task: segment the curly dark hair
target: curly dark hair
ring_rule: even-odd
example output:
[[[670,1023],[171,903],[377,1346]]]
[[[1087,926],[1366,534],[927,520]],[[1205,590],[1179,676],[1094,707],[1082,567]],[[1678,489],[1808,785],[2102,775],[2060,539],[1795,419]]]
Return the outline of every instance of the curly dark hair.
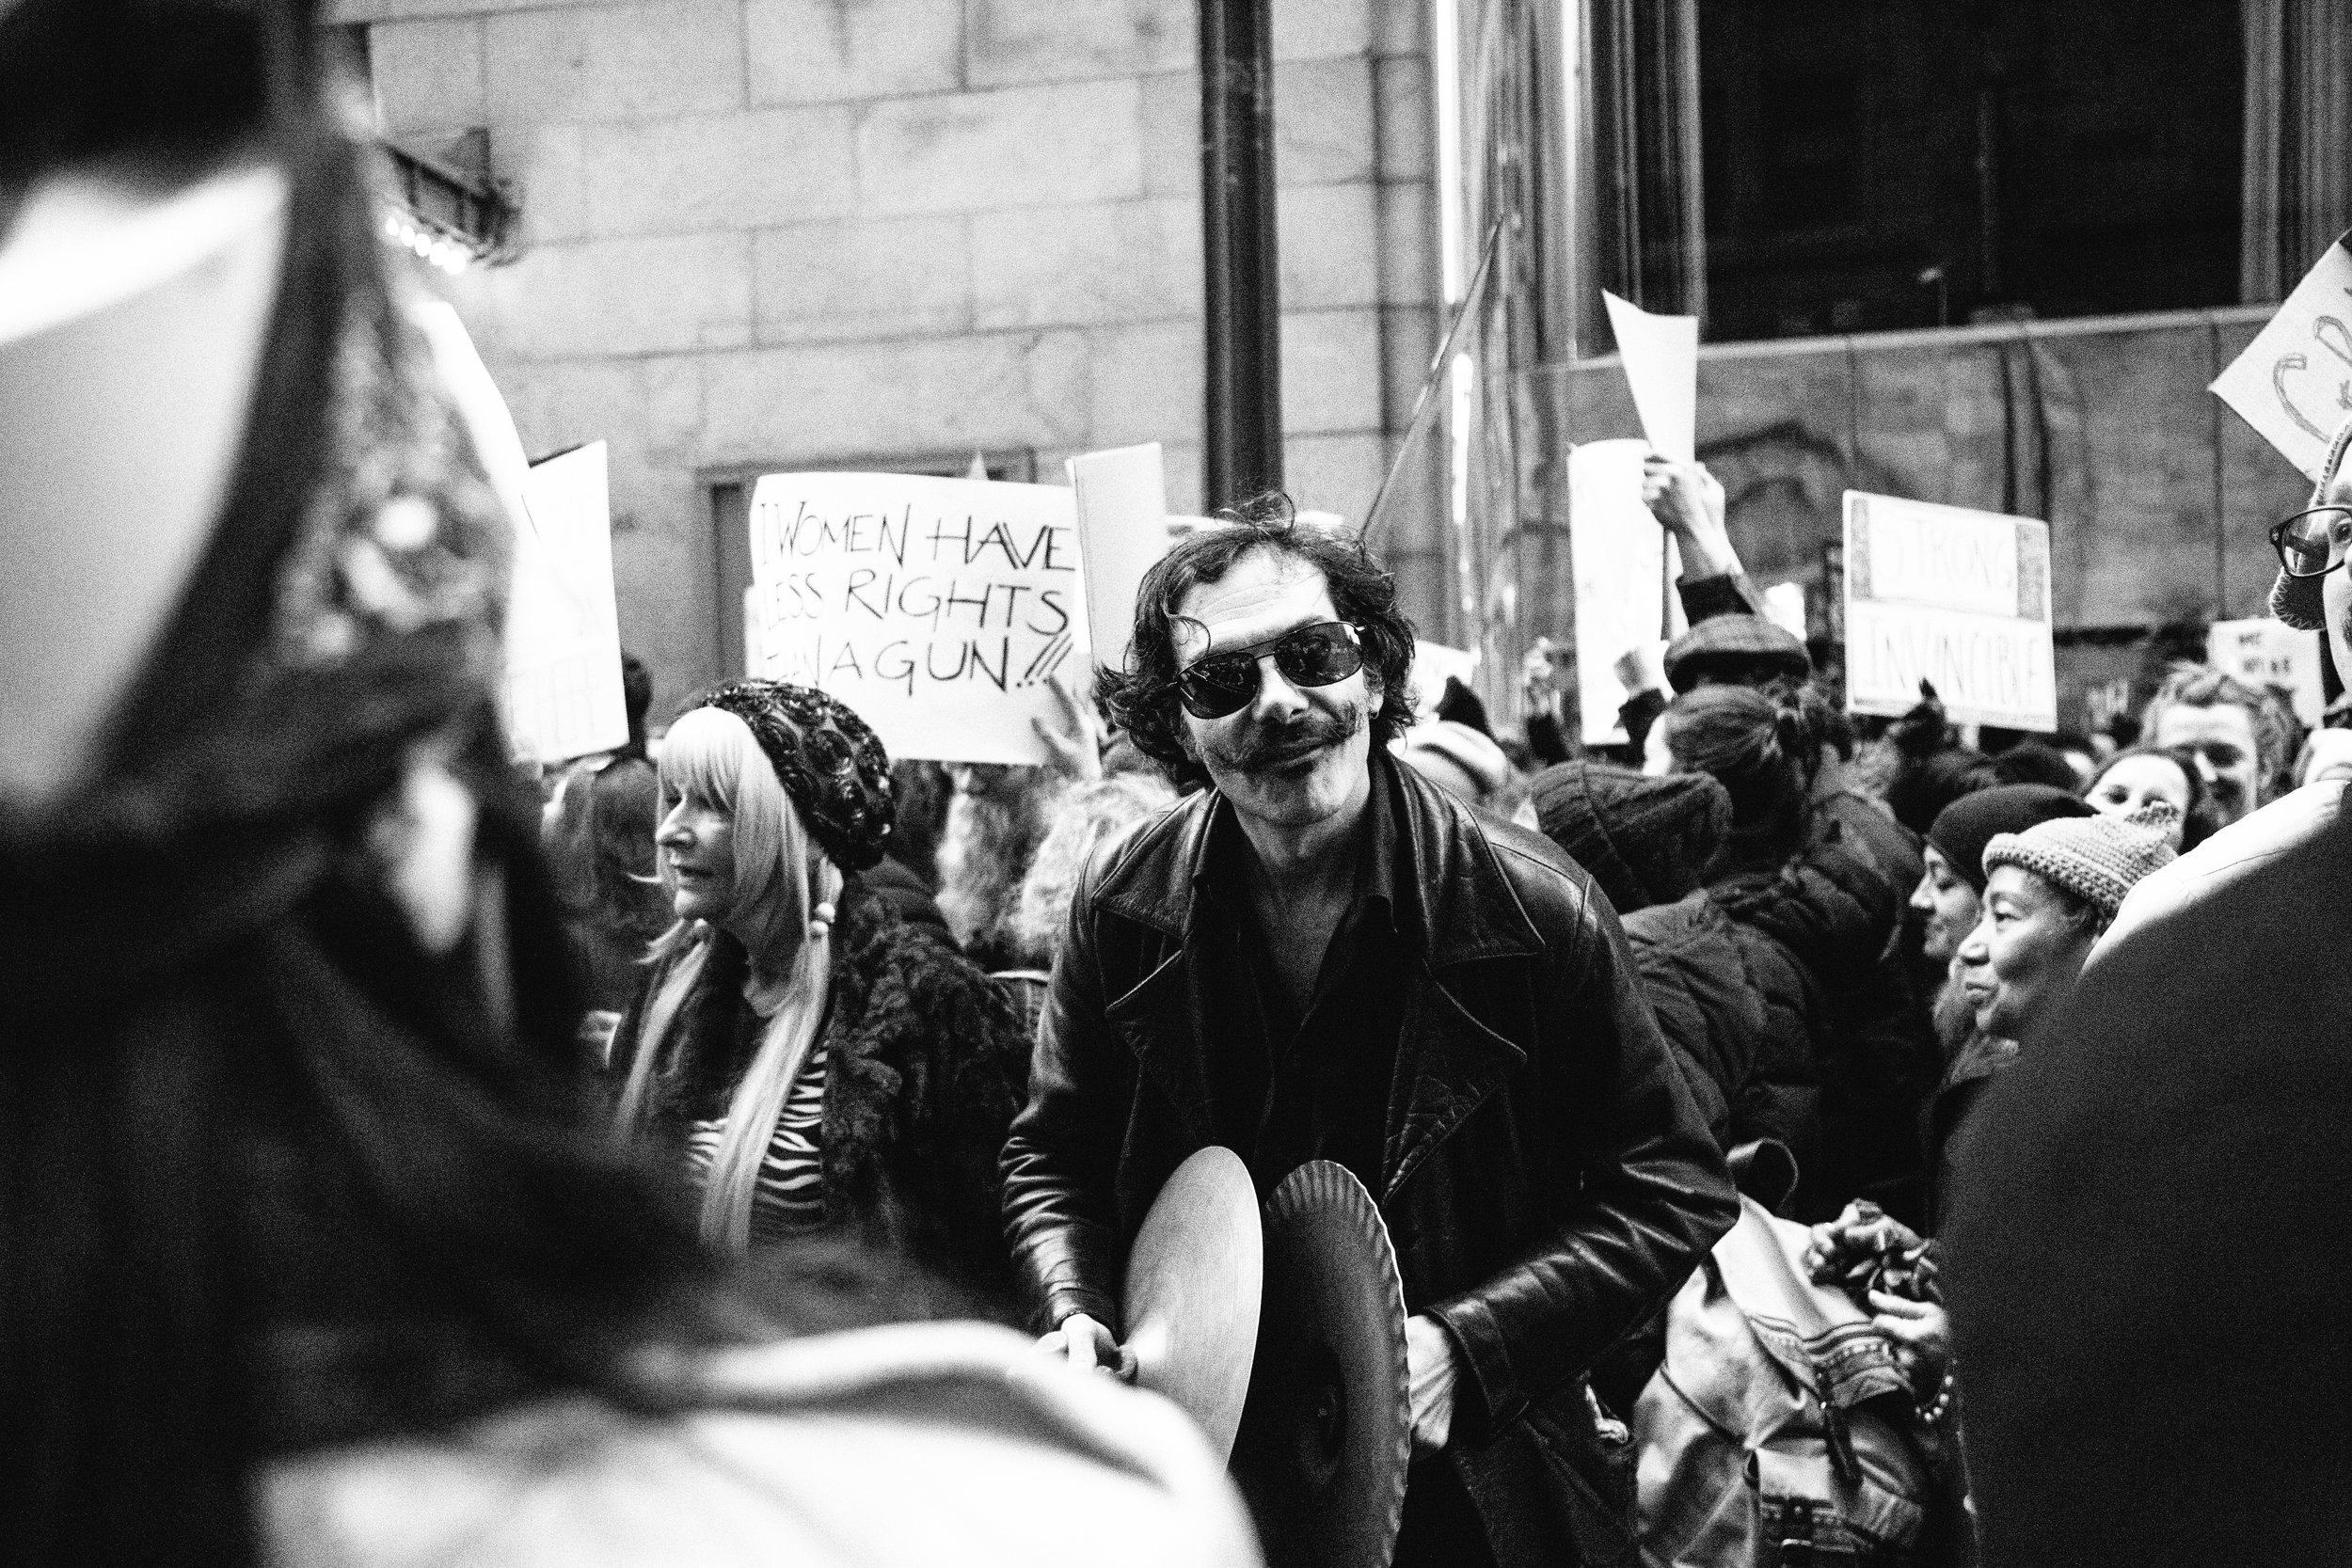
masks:
[[[1197,585],[1218,583],[1242,559],[1263,550],[1301,561],[1322,574],[1340,619],[1358,628],[1368,674],[1379,684],[1380,703],[1371,721],[1373,742],[1382,749],[1413,721],[1410,678],[1416,628],[1398,608],[1395,580],[1355,538],[1299,522],[1290,498],[1274,491],[1217,515],[1222,525],[1184,538],[1146,574],[1138,588],[1132,646],[1124,669],[1099,671],[1093,693],[1111,721],[1123,728],[1137,749],[1162,765],[1179,784],[1206,783],[1205,769],[1188,753],[1176,685],[1179,671],[1173,631],[1178,607]]]

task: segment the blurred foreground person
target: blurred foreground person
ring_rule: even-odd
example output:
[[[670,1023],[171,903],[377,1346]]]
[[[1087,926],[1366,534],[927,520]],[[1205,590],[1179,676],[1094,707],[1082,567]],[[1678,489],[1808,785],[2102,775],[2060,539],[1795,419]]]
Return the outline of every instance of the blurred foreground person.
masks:
[[[700,1191],[704,1240],[732,1251],[821,1228],[844,1228],[981,1284],[1004,1277],[995,1161],[1013,1111],[1027,1039],[1005,998],[935,931],[901,921],[857,879],[881,859],[893,824],[888,760],[878,738],[848,706],[816,689],[755,678],[721,686],[673,724],[663,744],[659,848],[676,919],[613,1046],[619,1126],[672,1141]]]
[[[940,1311],[954,1297],[902,1267],[837,1250],[779,1261],[779,1291],[718,1272],[670,1183],[611,1148],[567,1067],[575,998],[528,801],[513,796],[493,714],[507,521],[379,268],[376,202],[321,99],[309,7],[21,0],[0,10],[0,890],[8,961],[0,967],[0,1560],[16,1568],[632,1561],[1028,1564],[1089,1558],[1245,1567],[1254,1560],[1236,1504],[1181,1416],[1141,1395],[1026,1372],[1037,1360],[1017,1337],[975,1325],[892,1327],[776,1344],[792,1334]]]
[[[1620,1491],[1583,1380],[1597,1355],[1662,1304],[1734,1215],[1734,1194],[1637,986],[1616,922],[1583,873],[1540,837],[1488,824],[1386,749],[1407,720],[1412,634],[1389,575],[1355,542],[1294,523],[1288,501],[1271,497],[1228,527],[1184,539],[1142,580],[1128,668],[1100,677],[1106,712],[1162,764],[1211,784],[1095,860],[1077,887],[1035,1055],[1029,1098],[1005,1151],[1007,1226],[1052,1345],[1085,1366],[1119,1362],[1120,1270],[1146,1211],[1177,1164],[1216,1144],[1239,1152],[1262,1194],[1312,1158],[1344,1164],[1380,1203],[1402,1272],[1414,1453],[1395,1560],[1406,1568],[1625,1561],[1633,1550]]]

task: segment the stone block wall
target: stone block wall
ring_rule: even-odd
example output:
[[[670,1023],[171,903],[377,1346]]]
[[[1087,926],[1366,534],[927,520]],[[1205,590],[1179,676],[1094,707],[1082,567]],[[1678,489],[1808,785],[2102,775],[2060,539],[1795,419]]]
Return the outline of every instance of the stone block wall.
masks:
[[[622,639],[658,672],[657,710],[722,673],[719,597],[712,484],[767,468],[1033,455],[1038,479],[1058,483],[1071,453],[1149,439],[1166,443],[1172,509],[1200,509],[1202,353],[1197,33],[1190,0],[338,0],[331,20],[363,25],[385,133],[418,147],[482,128],[493,174],[513,183],[523,214],[519,258],[440,283],[472,331],[534,453],[600,437],[611,442]],[[1437,334],[1432,128],[1422,8],[1412,0],[1274,0],[1287,482],[1299,502],[1361,521],[1395,452]],[[1418,473],[1406,483],[1382,531],[1417,615],[1439,628],[1446,600],[1434,484]]]

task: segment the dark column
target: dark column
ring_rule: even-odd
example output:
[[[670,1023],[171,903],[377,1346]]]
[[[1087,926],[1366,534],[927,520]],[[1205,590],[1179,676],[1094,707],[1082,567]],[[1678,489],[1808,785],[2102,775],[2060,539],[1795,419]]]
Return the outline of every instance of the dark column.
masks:
[[[1203,471],[1204,502],[1213,511],[1283,484],[1279,367],[1279,325],[1273,156],[1270,0],[1200,0],[1206,378]]]

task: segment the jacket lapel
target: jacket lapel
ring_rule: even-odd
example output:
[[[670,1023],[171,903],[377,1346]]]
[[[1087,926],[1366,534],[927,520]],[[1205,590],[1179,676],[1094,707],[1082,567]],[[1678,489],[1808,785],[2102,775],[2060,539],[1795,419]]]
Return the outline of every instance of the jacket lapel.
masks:
[[[1383,1160],[1383,1202],[1393,1196],[1436,1149],[1486,1098],[1526,1065],[1527,1054],[1512,1037],[1525,1037],[1526,1021],[1487,1017],[1462,999],[1480,990],[1468,983],[1483,964],[1540,955],[1544,946],[1484,832],[1459,804],[1405,767],[1382,768],[1395,782],[1399,900],[1421,961],[1400,1025]]]
[[[1526,1053],[1473,1014],[1435,974],[1424,968],[1409,992],[1399,1035],[1395,1071],[1391,1092],[1381,1200],[1385,1204],[1471,1112],[1527,1062]]]
[[[1210,1104],[1206,1067],[1197,1021],[1200,1016],[1197,967],[1188,961],[1187,951],[1180,946],[1136,988],[1105,1007],[1106,1020],[1136,1058],[1140,1073],[1160,1091],[1174,1111],[1186,1136],[1201,1146],[1214,1141],[1214,1120]]]

